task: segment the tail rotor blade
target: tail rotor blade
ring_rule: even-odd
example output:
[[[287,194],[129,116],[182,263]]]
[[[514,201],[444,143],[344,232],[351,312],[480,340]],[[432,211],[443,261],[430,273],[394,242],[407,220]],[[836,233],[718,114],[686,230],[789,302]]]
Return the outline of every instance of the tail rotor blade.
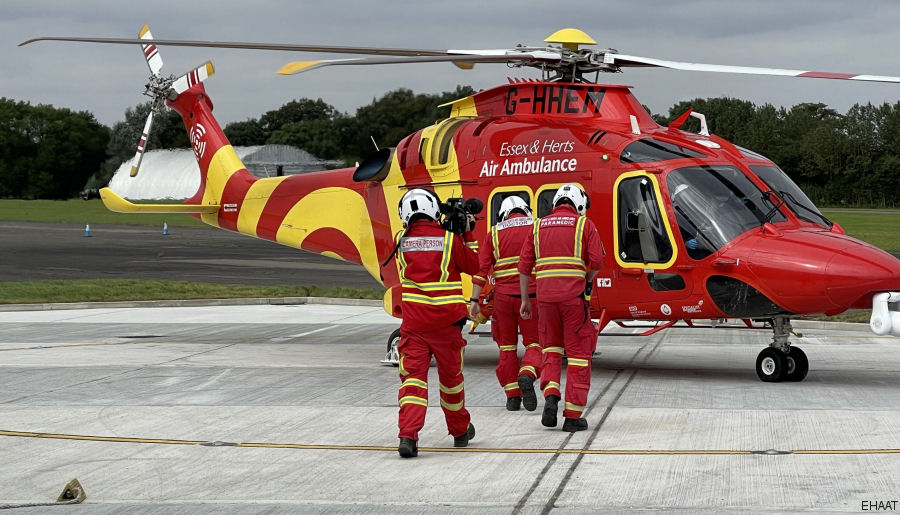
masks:
[[[153,37],[150,31],[149,26],[145,24],[142,28],[139,34],[139,38],[149,42],[141,44],[144,56],[153,75],[159,75],[163,63],[156,44],[152,43]]]
[[[145,124],[130,171],[130,176],[134,177],[137,175],[151,130],[153,118],[155,112],[151,109]]]
[[[172,84],[172,89],[178,94],[180,94],[214,74],[214,68],[211,61],[208,61],[175,80]]]

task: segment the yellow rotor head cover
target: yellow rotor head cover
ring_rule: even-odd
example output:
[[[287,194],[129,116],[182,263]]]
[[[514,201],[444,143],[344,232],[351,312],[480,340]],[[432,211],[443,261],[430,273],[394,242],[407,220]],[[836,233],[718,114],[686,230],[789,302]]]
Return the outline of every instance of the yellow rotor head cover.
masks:
[[[572,28],[566,28],[557,31],[549,36],[544,41],[548,43],[558,43],[562,44],[563,48],[574,51],[578,51],[578,45],[595,45],[596,43],[593,39],[584,32],[578,29]]]

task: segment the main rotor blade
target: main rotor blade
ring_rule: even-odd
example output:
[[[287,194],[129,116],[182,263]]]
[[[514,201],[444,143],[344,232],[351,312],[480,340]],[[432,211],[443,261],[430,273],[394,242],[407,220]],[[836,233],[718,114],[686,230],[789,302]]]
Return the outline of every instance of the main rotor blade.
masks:
[[[749,74],[832,79],[900,83],[900,77],[813,71],[757,67],[734,66],[672,61],[629,55],[606,53],[603,62],[620,67],[659,67],[689,71]]]
[[[469,63],[489,62],[534,61],[542,59],[530,54],[494,55],[478,55],[462,54],[458,55],[424,56],[418,57],[398,57],[356,58],[325,60],[295,61],[283,66],[277,73],[284,75],[292,75],[327,66],[356,65],[408,64],[413,63],[440,62]],[[558,55],[554,56],[558,60]]]
[[[162,40],[156,39],[153,44],[160,46],[204,47],[263,50],[297,51],[329,53],[407,56],[438,56],[449,54],[444,50],[406,49],[367,47],[309,45],[303,45],[272,43],[229,42],[179,40]],[[17,46],[22,46],[39,41],[63,41],[86,42],[110,44],[146,44],[146,41],[140,39],[118,38],[53,37],[39,37],[22,42]]]

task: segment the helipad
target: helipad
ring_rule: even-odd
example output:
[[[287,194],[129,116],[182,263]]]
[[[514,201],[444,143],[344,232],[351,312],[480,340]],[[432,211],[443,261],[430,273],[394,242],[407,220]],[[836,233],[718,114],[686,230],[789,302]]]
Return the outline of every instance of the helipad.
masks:
[[[762,383],[756,377],[753,360],[772,334],[756,330],[670,329],[649,337],[601,336],[593,365],[588,431],[572,434],[541,427],[538,412],[507,412],[494,372],[497,349],[489,338],[471,335],[466,357],[466,394],[477,433],[469,448],[453,449],[434,391],[417,459],[405,460],[396,455],[397,369],[380,365],[388,336],[398,325],[376,305],[265,305],[137,307],[0,312],[0,505],[42,514],[55,501],[66,482],[77,477],[88,497],[82,504],[63,508],[68,513],[109,513],[169,510],[188,513],[377,512],[533,513],[617,511],[639,509],[685,512],[785,511],[858,512],[900,497],[900,341],[872,335],[864,325],[794,324],[805,336],[797,342],[810,357],[810,373],[803,383]]]

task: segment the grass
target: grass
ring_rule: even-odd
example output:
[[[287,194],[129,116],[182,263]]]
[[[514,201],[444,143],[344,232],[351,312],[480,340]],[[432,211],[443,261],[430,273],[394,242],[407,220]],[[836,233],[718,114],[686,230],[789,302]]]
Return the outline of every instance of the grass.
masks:
[[[202,222],[188,215],[180,214],[122,214],[108,211],[99,199],[85,201],[78,199],[65,201],[0,199],[0,221],[28,221],[33,222],[111,224],[161,226],[165,220],[172,227],[196,227],[205,226]],[[890,252],[900,252],[900,211],[892,212],[871,212],[863,210],[841,209],[827,209],[824,214],[840,225],[849,235]]]
[[[329,297],[371,299],[381,300],[383,292],[376,290],[345,288],[334,288],[326,290],[313,286],[242,286],[165,280],[111,279],[92,280],[50,280],[0,283],[0,304],[130,301],[135,300],[209,299],[273,297]]]
[[[162,226],[165,221],[172,227],[195,227],[206,226],[202,222],[188,215],[182,214],[144,214],[132,213],[126,214],[110,212],[103,204],[101,200],[95,199],[84,201],[79,199],[62,201],[40,200],[20,200],[2,199],[0,203],[0,221],[20,221],[60,223],[138,225]]]
[[[838,223],[848,235],[876,246],[889,252],[900,252],[900,211],[895,212],[863,212],[851,210],[824,210],[825,216]]]

